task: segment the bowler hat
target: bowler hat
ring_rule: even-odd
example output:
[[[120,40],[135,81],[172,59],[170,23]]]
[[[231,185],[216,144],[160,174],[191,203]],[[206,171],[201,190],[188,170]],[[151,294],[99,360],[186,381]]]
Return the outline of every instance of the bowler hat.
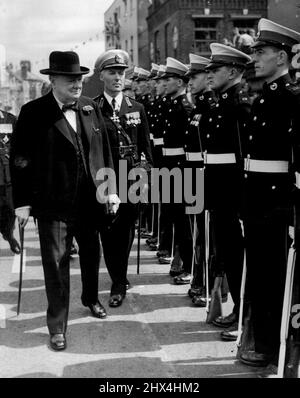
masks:
[[[79,57],[77,53],[70,51],[63,52],[59,51],[52,51],[49,57],[49,68],[40,70],[40,74],[51,75],[83,75],[89,73],[90,70],[88,68],[80,66]]]

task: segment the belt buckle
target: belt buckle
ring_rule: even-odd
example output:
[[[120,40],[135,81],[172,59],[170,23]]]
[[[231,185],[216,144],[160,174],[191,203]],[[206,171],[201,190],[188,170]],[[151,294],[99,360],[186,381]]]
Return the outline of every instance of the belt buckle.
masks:
[[[124,147],[119,147],[119,154],[121,158],[124,158],[125,156],[125,151]]]
[[[250,168],[250,160],[251,160],[248,156],[245,160],[245,171],[248,172],[249,172]]]

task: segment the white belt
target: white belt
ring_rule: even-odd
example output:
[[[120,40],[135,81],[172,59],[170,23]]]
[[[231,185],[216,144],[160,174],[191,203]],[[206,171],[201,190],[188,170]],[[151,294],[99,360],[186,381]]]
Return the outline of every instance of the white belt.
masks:
[[[189,161],[195,162],[198,161],[203,161],[203,157],[201,152],[195,152],[193,153],[186,153],[186,160]]]
[[[13,130],[12,125],[13,124],[6,124],[2,123],[4,124],[0,124],[0,133],[5,134],[11,134]]]
[[[157,138],[159,139],[154,139],[153,142],[154,142],[154,146],[160,146],[164,145],[164,138]]]
[[[245,171],[255,172],[268,173],[288,173],[289,169],[289,163],[286,161],[261,160],[250,159],[245,159],[244,161]]]
[[[166,156],[172,156],[185,155],[185,152],[183,148],[163,148],[163,155]]]
[[[205,164],[236,164],[236,157],[234,153],[215,154],[211,154],[205,153],[204,156],[204,160]]]

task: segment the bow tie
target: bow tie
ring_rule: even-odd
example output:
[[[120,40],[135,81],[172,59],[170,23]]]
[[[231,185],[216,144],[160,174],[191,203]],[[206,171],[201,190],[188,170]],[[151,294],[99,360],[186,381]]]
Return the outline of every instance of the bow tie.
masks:
[[[79,110],[78,105],[78,103],[76,102],[72,104],[63,105],[62,108],[62,112],[65,112],[69,110],[77,111]]]

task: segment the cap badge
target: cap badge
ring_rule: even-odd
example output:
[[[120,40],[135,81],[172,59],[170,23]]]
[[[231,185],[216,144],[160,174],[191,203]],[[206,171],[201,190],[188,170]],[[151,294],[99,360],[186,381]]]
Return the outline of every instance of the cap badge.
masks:
[[[226,93],[222,95],[223,100],[224,99],[227,99],[228,98],[228,94]]]
[[[118,64],[124,63],[124,62],[123,58],[118,55],[116,55],[115,58],[115,62]]]

